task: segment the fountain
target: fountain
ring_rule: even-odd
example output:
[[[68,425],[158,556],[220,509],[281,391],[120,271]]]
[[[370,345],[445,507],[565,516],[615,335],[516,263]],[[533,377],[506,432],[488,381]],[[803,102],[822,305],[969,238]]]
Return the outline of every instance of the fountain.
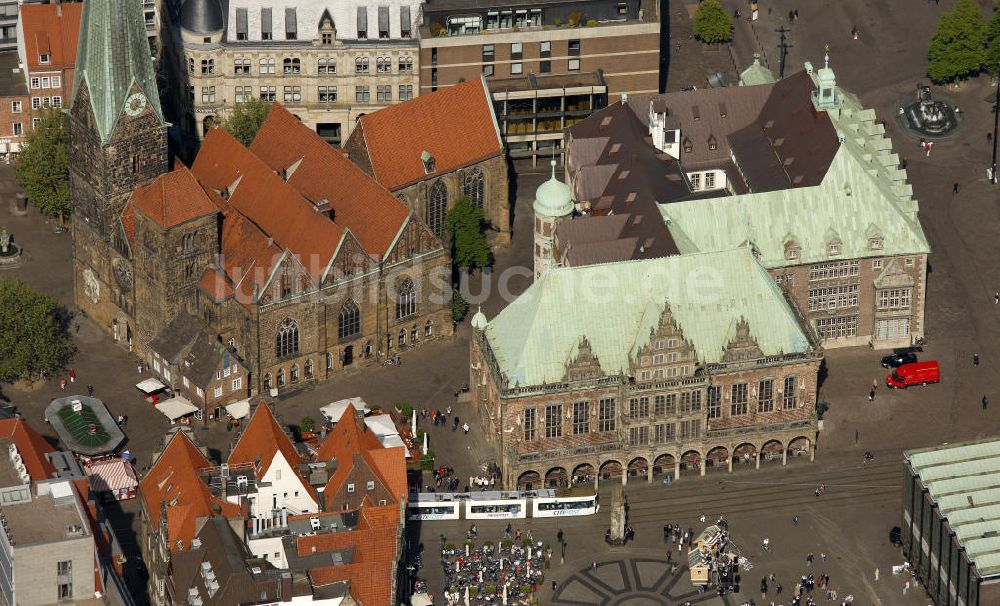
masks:
[[[4,227],[0,231],[0,269],[10,268],[15,267],[19,264],[21,251],[20,247],[12,243],[12,236]]]
[[[928,86],[917,84],[915,99],[900,106],[898,113],[904,125],[914,133],[926,138],[934,139],[943,138],[951,135],[958,126],[958,113],[952,105],[945,101],[934,98]]]

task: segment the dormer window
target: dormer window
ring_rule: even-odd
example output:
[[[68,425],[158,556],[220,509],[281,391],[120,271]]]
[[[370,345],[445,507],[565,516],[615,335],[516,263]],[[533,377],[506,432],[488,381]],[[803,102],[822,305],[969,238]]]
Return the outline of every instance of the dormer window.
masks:
[[[710,135],[707,142],[710,150],[716,150],[717,148],[717,141],[714,136],[715,135]]]
[[[870,238],[868,243],[871,250],[881,250],[884,244],[882,236],[874,236]]]
[[[689,138],[685,137],[683,141],[683,149],[685,153],[691,153],[693,150],[693,144]]]
[[[796,244],[786,245],[785,252],[785,258],[788,260],[795,260],[799,258],[800,254],[800,249]]]
[[[436,171],[436,163],[434,158],[428,151],[424,150],[421,154],[421,160],[424,166],[425,174],[430,174]]]
[[[828,243],[828,254],[832,256],[834,255],[838,255],[841,253],[842,243],[838,240],[834,240]]]
[[[46,53],[44,53],[39,55],[39,62],[42,64],[46,64],[50,63],[50,55]]]

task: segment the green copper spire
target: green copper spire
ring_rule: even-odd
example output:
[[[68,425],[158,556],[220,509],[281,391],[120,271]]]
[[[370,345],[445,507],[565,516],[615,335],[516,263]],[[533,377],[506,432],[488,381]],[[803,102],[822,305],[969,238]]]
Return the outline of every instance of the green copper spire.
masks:
[[[92,108],[102,143],[107,143],[118,120],[125,108],[125,103],[135,85],[140,89],[152,111],[163,121],[156,81],[142,14],[142,4],[134,0],[88,0],[84,4],[74,84],[74,101],[81,82],[86,82]]]

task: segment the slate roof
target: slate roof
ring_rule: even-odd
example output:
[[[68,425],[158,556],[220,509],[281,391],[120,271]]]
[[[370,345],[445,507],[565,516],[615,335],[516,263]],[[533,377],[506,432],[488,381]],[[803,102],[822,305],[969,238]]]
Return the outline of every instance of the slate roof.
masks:
[[[357,127],[365,144],[376,180],[389,190],[395,191],[410,184],[474,164],[503,153],[503,147],[490,95],[484,80],[480,77],[364,115],[359,119]],[[435,171],[427,175],[421,157],[423,151],[429,152],[435,160]]]
[[[200,477],[199,470],[211,466],[207,458],[181,431],[171,438],[169,443],[140,482],[140,495],[149,514],[155,520],[159,520],[162,502],[166,509],[169,548],[172,552],[190,548],[192,539],[196,536],[198,519],[220,515],[226,519],[241,516],[240,507],[213,496],[208,485]]]
[[[79,3],[47,4],[25,3],[19,7],[19,16],[24,35],[25,60],[29,71],[58,71],[65,67],[72,69],[76,62],[77,46],[80,33],[80,25],[83,5]],[[39,62],[40,54],[49,54],[49,62],[44,64]]]
[[[563,380],[566,363],[576,356],[580,343],[587,338],[604,373],[611,375],[629,371],[632,352],[648,343],[653,328],[658,325],[664,307],[668,305],[685,338],[692,343],[702,364],[721,361],[726,345],[735,337],[737,324],[744,319],[765,356],[806,352],[812,347],[779,288],[746,247],[717,253],[683,255],[664,258],[549,270],[487,325],[486,336],[501,370],[511,386],[533,386]],[[697,280],[698,288],[692,287],[692,280]]]
[[[74,100],[81,83],[85,82],[89,91],[97,131],[103,144],[107,143],[123,110],[125,101],[135,84],[144,93],[152,110],[160,121],[164,121],[140,3],[129,0],[89,0],[84,3],[80,31],[73,94]]]
[[[236,356],[221,343],[216,334],[203,325],[195,318],[186,312],[181,311],[171,320],[151,342],[150,348],[172,364],[180,367],[180,372],[197,386],[204,387],[209,384],[227,356]]]
[[[1000,536],[997,532],[1000,525],[1000,440],[992,438],[909,451],[903,454],[913,472],[920,477],[921,482],[954,533],[959,544],[982,577],[1000,577]]]
[[[337,150],[319,138],[281,105],[275,104],[252,144],[250,150],[272,169],[279,172],[286,171],[288,184],[313,203],[323,200],[329,201],[336,223],[350,230],[367,252],[375,258],[380,258],[388,253],[409,217],[409,210],[404,204]]]
[[[182,166],[173,171],[160,175],[147,187],[138,186],[132,197],[132,204],[163,228],[170,228],[200,217],[216,213],[219,209],[209,199],[190,170]]]
[[[240,436],[228,459],[228,465],[233,466],[244,464],[254,464],[255,476],[260,478],[265,475],[278,452],[282,454],[285,460],[294,471],[303,463],[291,440],[279,424],[267,404],[260,404],[256,408],[246,428]],[[299,481],[315,501],[319,501],[315,490],[307,481]]]
[[[57,471],[45,454],[57,452],[42,436],[25,422],[23,418],[0,419],[0,438],[10,438],[16,446],[21,456],[26,470],[33,481],[39,481],[55,477]]]

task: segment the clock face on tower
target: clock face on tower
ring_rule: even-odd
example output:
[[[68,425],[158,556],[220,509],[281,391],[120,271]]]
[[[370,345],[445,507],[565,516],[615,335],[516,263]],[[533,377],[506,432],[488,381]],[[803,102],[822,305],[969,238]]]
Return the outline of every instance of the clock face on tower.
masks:
[[[145,109],[147,102],[146,98],[140,91],[132,94],[126,99],[125,106],[125,112],[131,116],[137,116]]]

